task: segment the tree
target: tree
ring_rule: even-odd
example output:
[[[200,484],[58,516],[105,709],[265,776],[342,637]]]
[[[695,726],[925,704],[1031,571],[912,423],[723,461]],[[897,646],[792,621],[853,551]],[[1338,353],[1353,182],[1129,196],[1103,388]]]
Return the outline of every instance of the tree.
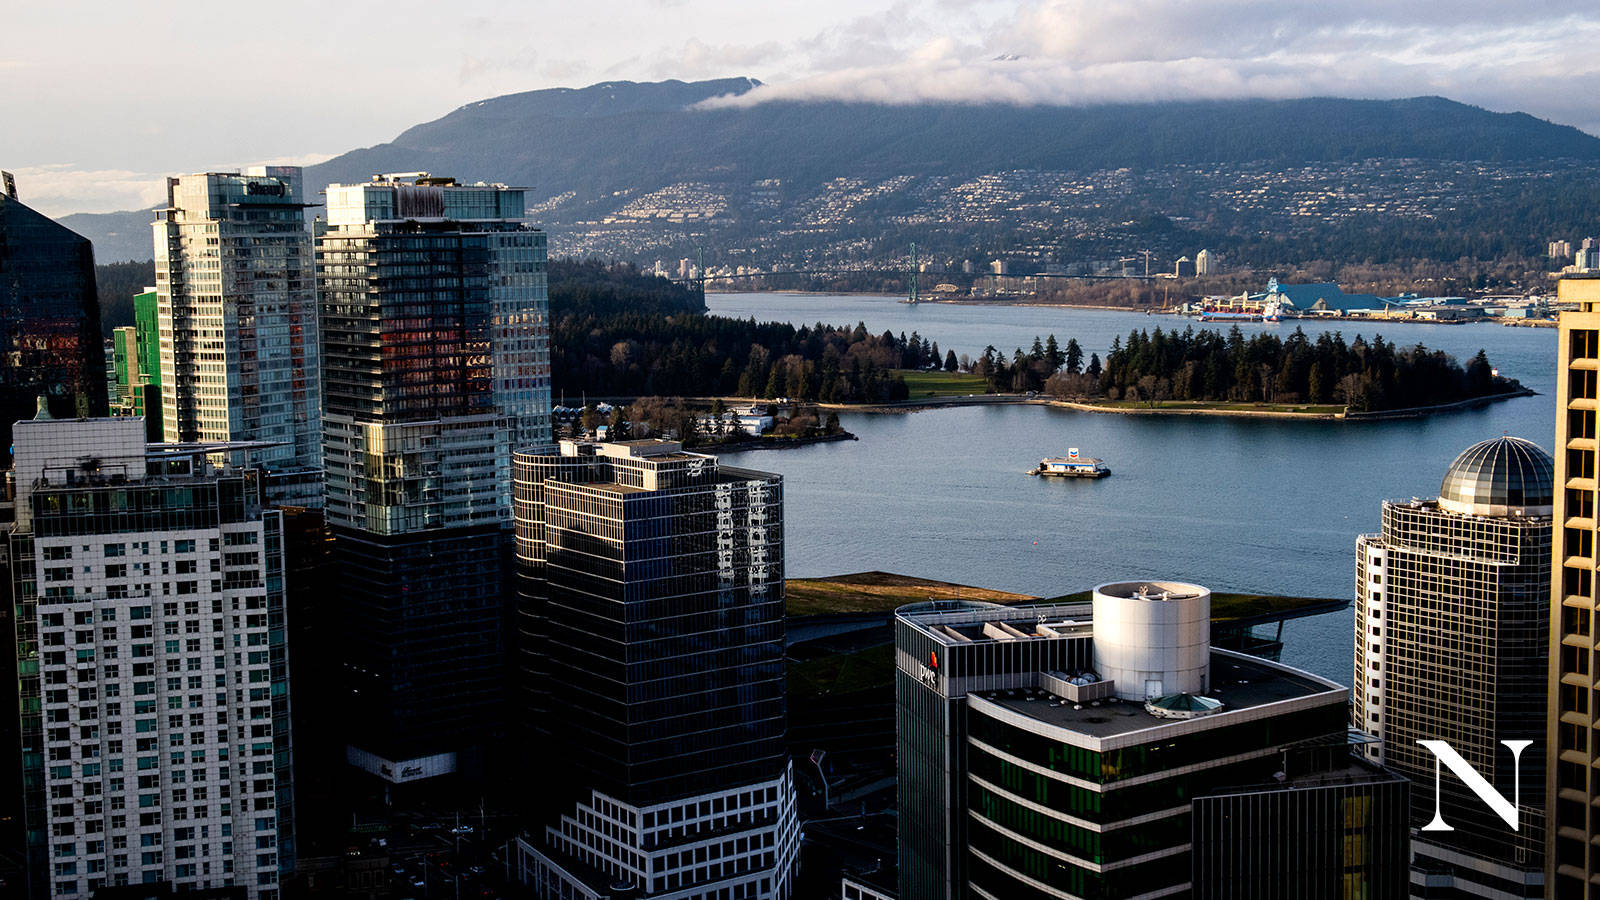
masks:
[[[1102,374],[1102,367],[1100,359],[1097,353],[1091,353],[1089,363],[1084,373],[1098,380]]]
[[[584,435],[594,434],[599,422],[597,407],[592,403],[585,405],[581,418],[581,424]]]
[[[1064,365],[1069,373],[1076,374],[1081,371],[1083,360],[1083,350],[1074,337],[1068,339],[1062,360],[1058,365]],[[1050,340],[1054,340],[1053,334]]]
[[[608,421],[608,440],[627,440],[627,429],[622,406],[613,406]]]
[[[945,357],[944,364],[944,371],[952,373],[958,371],[959,365],[955,352],[952,350],[948,350]]]
[[[724,425],[725,406],[722,399],[719,397],[713,400],[711,411],[711,431],[713,435],[718,437],[723,436],[726,432]]]
[[[837,434],[841,429],[838,413],[835,411],[829,411],[825,421],[824,431],[828,434]]]

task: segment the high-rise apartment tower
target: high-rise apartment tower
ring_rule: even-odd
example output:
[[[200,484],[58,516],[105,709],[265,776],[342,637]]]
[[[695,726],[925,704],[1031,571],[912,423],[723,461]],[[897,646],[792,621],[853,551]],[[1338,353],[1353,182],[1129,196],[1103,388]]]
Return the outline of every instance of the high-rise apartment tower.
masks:
[[[273,503],[320,507],[322,491],[317,314],[311,238],[305,222],[299,167],[257,167],[240,173],[204,173],[168,178],[168,201],[154,225],[163,435],[167,442],[261,442],[248,453],[250,463],[264,470],[266,499]]]
[[[274,900],[295,856],[280,512],[262,507],[256,471],[215,467],[213,460],[230,456],[225,445],[147,446],[141,418],[19,421],[15,427],[17,521],[11,533],[27,838],[31,897],[88,898],[102,887],[161,884],[180,891],[234,888],[253,900]]]
[[[1600,396],[1600,277],[1568,278],[1558,281],[1558,299],[1578,307],[1560,314],[1556,397],[1553,558],[1556,567],[1551,579],[1546,774],[1546,861],[1548,895],[1556,900],[1583,900],[1600,897],[1600,848],[1593,841],[1600,832],[1600,808],[1592,803],[1600,794],[1600,728],[1594,724],[1600,704],[1593,689],[1597,601],[1596,512],[1596,418]]]
[[[548,313],[545,235],[524,220],[524,191],[502,185],[466,185],[420,174],[378,177],[366,184],[328,186],[326,223],[316,236],[321,312],[327,516],[341,573],[348,666],[354,692],[352,763],[390,782],[410,781],[468,768],[463,752],[482,750],[503,726],[512,448],[550,448]]]

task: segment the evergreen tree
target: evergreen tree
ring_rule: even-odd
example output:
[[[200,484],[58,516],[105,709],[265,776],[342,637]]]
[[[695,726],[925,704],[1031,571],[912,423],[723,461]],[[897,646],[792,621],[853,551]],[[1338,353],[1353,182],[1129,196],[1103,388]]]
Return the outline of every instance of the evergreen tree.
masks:
[[[1051,333],[1047,338],[1044,351],[1044,357],[1052,373],[1062,367],[1066,358],[1060,348],[1055,335]]]
[[[1075,338],[1069,338],[1063,357],[1062,363],[1069,373],[1076,374],[1080,372],[1083,362],[1083,351]]]
[[[1091,353],[1089,363],[1084,373],[1097,380],[1102,376],[1102,367],[1100,359],[1097,353]]]
[[[948,350],[944,362],[944,370],[947,372],[956,372],[959,368],[959,364],[956,356],[954,350]]]

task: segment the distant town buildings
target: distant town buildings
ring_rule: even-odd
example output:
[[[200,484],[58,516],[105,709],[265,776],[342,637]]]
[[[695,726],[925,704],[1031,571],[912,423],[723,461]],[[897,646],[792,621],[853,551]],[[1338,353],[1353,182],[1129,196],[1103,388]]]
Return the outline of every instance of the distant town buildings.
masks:
[[[324,456],[327,468],[327,521],[335,537],[352,705],[350,763],[394,785],[461,771],[481,772],[485,749],[504,726],[504,610],[511,515],[512,447],[548,447],[551,441],[546,236],[523,219],[523,190],[499,185],[458,185],[451,179],[417,174],[375,177],[370,183],[327,187],[327,219],[315,241],[324,352]]]
[[[269,502],[316,507],[322,503],[319,347],[311,237],[304,220],[301,175],[299,167],[255,167],[244,172],[204,173],[168,178],[167,207],[158,210],[154,230],[163,437],[168,442],[259,442],[250,459],[264,470]]]
[[[1584,273],[1600,271],[1600,241],[1593,237],[1584,239],[1579,249],[1575,252],[1574,265],[1578,272]]]
[[[1484,810],[1482,801],[1453,778],[1441,781],[1438,809],[1454,830],[1413,834],[1413,882],[1456,897],[1545,897],[1542,783],[1544,749],[1540,741],[1515,755],[1501,743],[1536,736],[1544,726],[1547,673],[1543,649],[1548,638],[1554,462],[1538,445],[1510,436],[1477,443],[1460,454],[1445,474],[1437,501],[1384,501],[1381,532],[1358,538],[1354,670],[1364,683],[1354,689],[1352,726],[1379,739],[1367,748],[1368,757],[1412,780],[1414,823],[1432,819],[1438,760],[1418,741],[1442,739],[1509,797],[1508,785],[1520,784],[1519,827],[1515,832]]]
[[[0,455],[10,458],[12,422],[33,417],[41,397],[54,417],[105,416],[109,407],[93,254],[89,240],[58,224],[19,201],[11,173],[0,173],[4,176],[0,193],[0,359]]]
[[[785,742],[783,493],[780,476],[721,465],[715,457],[686,452],[674,441],[645,440],[595,444],[562,440],[559,453],[518,452],[516,466],[520,706],[542,827],[515,841],[512,875],[543,897],[612,896],[778,900],[792,896],[799,844],[794,778]]]
[[[900,896],[916,898],[1058,896],[1129,898],[1193,892],[1201,897],[1263,896],[1406,897],[1406,782],[1351,753],[1346,737],[1346,688],[1283,665],[1210,647],[1210,592],[1200,586],[1172,582],[1127,582],[1098,586],[1089,604],[1014,606],[941,600],[900,608],[895,620]],[[1327,791],[1325,798],[1297,792],[1301,787]]]
[[[1207,249],[1201,249],[1195,257],[1195,268],[1197,276],[1205,276],[1219,274],[1221,270],[1220,259],[1216,253]]]
[[[143,890],[211,891],[258,900],[277,900],[280,879],[294,868],[294,825],[281,514],[261,505],[259,472],[213,464],[227,449],[202,443],[185,447],[147,446],[144,423],[138,418],[41,419],[15,424],[16,523],[9,533],[22,706],[20,723],[31,897],[88,898],[108,887],[131,885]]]
[[[1183,256],[1175,261],[1173,276],[1179,278],[1196,276],[1197,271],[1196,263],[1187,256]]]
[[[1570,240],[1561,239],[1549,242],[1547,253],[1548,257],[1552,259],[1564,259],[1573,255],[1573,249]]]

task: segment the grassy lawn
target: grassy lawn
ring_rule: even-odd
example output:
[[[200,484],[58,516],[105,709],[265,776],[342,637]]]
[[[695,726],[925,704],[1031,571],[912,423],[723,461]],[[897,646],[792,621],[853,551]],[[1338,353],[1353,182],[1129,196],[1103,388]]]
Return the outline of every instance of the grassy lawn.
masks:
[[[796,696],[816,696],[846,693],[891,684],[894,670],[894,646],[885,644],[852,653],[827,656],[788,666],[788,692]]]
[[[981,376],[965,373],[954,373],[938,371],[896,370],[903,377],[909,389],[909,399],[913,400],[947,396],[966,396],[970,394],[984,394],[989,393],[985,379]]]
[[[786,613],[791,616],[850,613],[887,612],[905,604],[925,601],[929,599],[964,599],[1003,603],[1012,603],[1035,599],[1030,596],[876,571],[814,579],[788,579]]]

